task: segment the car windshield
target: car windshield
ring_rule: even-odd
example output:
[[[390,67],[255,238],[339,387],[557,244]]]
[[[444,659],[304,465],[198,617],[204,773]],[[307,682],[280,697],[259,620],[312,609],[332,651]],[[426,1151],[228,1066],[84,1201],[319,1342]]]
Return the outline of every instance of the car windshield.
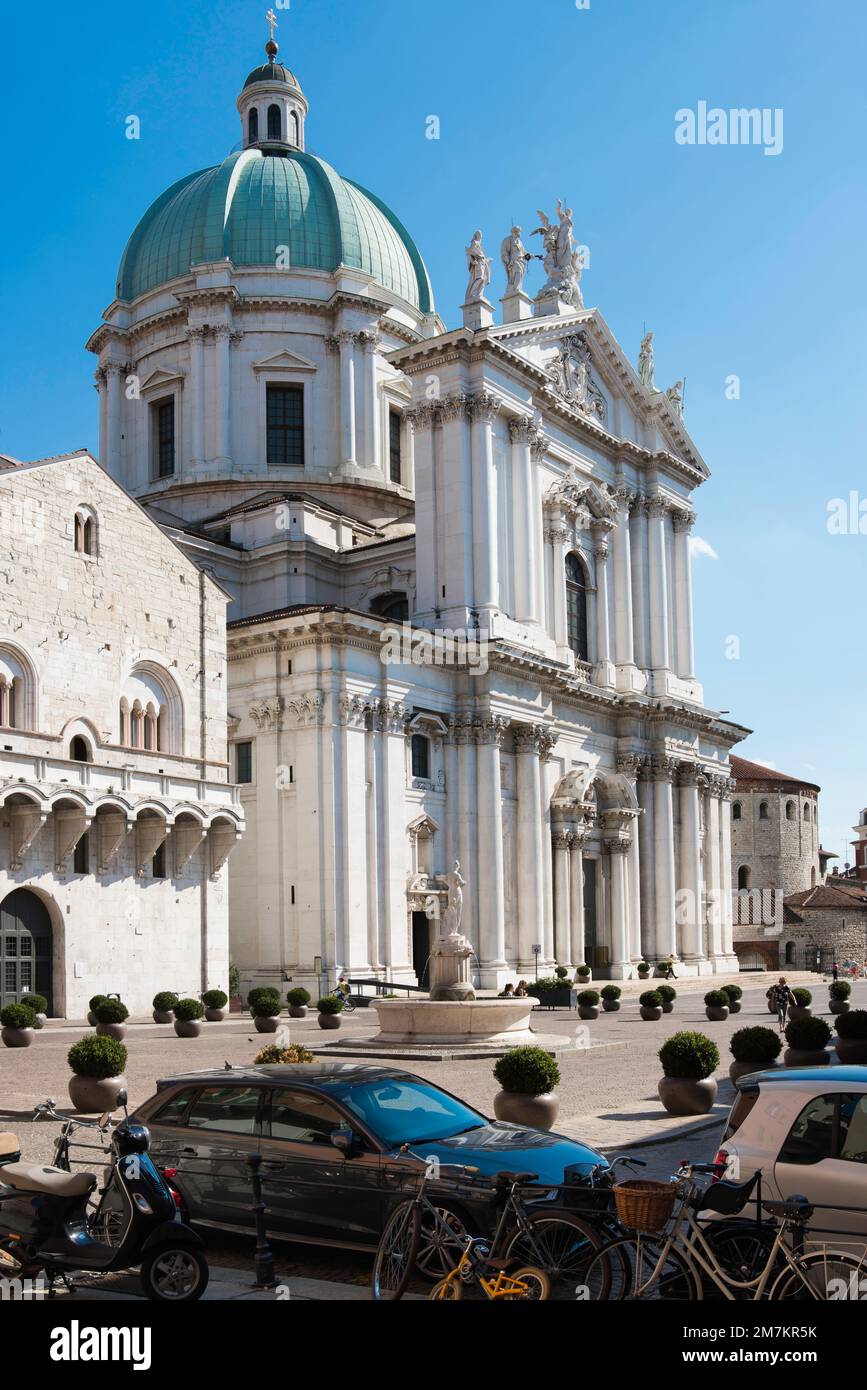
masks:
[[[485,1125],[485,1119],[463,1103],[424,1081],[387,1078],[380,1081],[366,1082],[352,1087],[342,1101],[382,1142],[388,1145],[444,1139]]]

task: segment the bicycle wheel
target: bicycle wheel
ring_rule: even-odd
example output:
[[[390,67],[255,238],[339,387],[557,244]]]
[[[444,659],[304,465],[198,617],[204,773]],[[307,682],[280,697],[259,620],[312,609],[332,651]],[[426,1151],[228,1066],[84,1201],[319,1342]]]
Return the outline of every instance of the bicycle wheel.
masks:
[[[657,1276],[653,1276],[662,1255],[664,1238],[636,1234],[613,1241],[606,1245],[590,1260],[585,1273],[584,1285],[587,1291],[582,1295],[589,1301],[693,1301],[702,1299],[701,1282],[694,1267],[678,1250],[670,1249]]]
[[[757,1227],[755,1222],[745,1220],[715,1227],[715,1223],[707,1222],[700,1229],[719,1263],[722,1272],[731,1280],[746,1283],[759,1277],[765,1269],[775,1239],[775,1229],[763,1226]],[[707,1274],[700,1270],[704,1300],[725,1301],[723,1293]],[[730,1291],[737,1300],[753,1301],[755,1288],[739,1289],[730,1285]],[[780,1268],[784,1263],[779,1255]]]
[[[371,1279],[372,1298],[377,1301],[388,1301],[400,1299],[407,1286],[414,1266],[420,1231],[420,1214],[416,1202],[405,1202],[394,1210],[383,1231],[376,1254]]]
[[[428,1300],[437,1301],[458,1301],[463,1298],[463,1290],[460,1278],[452,1280],[448,1279],[441,1279],[431,1290]]]
[[[861,1282],[867,1279],[867,1261],[847,1252],[828,1250],[802,1256],[796,1260],[796,1268],[787,1267],[772,1286],[767,1296],[770,1300],[845,1301],[861,1298]]]
[[[547,1275],[540,1269],[528,1266],[519,1269],[509,1275],[509,1278],[524,1285],[524,1290],[506,1293],[503,1297],[507,1300],[543,1301],[549,1300],[551,1286]]]
[[[540,1269],[546,1274],[550,1282],[549,1298],[554,1301],[574,1301],[576,1286],[582,1284],[585,1271],[590,1260],[602,1245],[601,1237],[592,1226],[570,1212],[556,1209],[526,1213],[531,1232],[516,1231],[507,1246],[506,1256],[521,1263]]]

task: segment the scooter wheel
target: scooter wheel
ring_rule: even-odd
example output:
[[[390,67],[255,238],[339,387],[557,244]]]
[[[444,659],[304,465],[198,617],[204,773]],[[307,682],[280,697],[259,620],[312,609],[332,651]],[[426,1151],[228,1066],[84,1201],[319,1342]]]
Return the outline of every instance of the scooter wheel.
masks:
[[[209,1275],[208,1265],[203,1255],[197,1250],[185,1245],[173,1246],[169,1244],[149,1253],[141,1264],[141,1281],[146,1298],[155,1301],[195,1301],[200,1299],[208,1285]]]

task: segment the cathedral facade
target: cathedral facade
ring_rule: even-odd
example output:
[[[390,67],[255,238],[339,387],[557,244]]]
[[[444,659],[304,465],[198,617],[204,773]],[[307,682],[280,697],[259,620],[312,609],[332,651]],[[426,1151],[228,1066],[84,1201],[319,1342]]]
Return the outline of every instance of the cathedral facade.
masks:
[[[683,973],[718,973],[737,967],[732,941],[729,750],[747,732],[706,707],[694,663],[690,555],[695,493],[709,473],[684,423],[680,388],[656,389],[650,336],[635,370],[598,310],[584,305],[570,209],[541,220],[546,280],[531,297],[520,227],[504,241],[501,321],[490,304],[491,265],[478,232],[466,250],[470,279],[458,329],[445,328],[416,242],[383,200],[305,149],[308,99],[272,44],[238,96],[241,144],[222,164],[180,180],[147,210],[123,254],[114,300],[90,340],[100,396],[100,455],[106,468],[231,599],[227,635],[229,765],[248,827],[231,861],[231,952],[245,983],[334,980],[337,972],[424,984],[447,872],[458,860],[465,880],[463,927],[476,950],[475,979],[485,989],[554,965],[591,964],[596,978],[629,978],[642,959],[678,958]]]

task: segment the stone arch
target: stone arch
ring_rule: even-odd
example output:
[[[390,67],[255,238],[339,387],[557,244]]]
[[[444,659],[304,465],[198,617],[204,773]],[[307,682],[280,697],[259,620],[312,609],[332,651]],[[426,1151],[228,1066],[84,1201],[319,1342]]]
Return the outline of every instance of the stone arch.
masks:
[[[28,652],[18,643],[3,639],[0,643],[0,725],[33,731],[38,730],[39,708],[39,690],[36,667]]]
[[[134,664],[123,685],[119,708],[119,741],[122,746],[131,747],[145,751],[184,754],[184,704],[178,684],[166,668],[154,660],[143,660]]]
[[[41,889],[29,885],[13,888],[0,902],[0,986],[0,996],[4,1005],[28,991],[45,995],[48,1000],[50,1014],[61,1016],[65,1014],[64,933],[63,915],[52,897]],[[16,986],[15,991],[6,991],[7,964],[15,968]],[[3,955],[13,937],[16,942],[15,955]],[[22,978],[22,969],[26,974],[28,958],[30,979],[26,985]],[[22,943],[29,938],[30,953],[21,952]]]

